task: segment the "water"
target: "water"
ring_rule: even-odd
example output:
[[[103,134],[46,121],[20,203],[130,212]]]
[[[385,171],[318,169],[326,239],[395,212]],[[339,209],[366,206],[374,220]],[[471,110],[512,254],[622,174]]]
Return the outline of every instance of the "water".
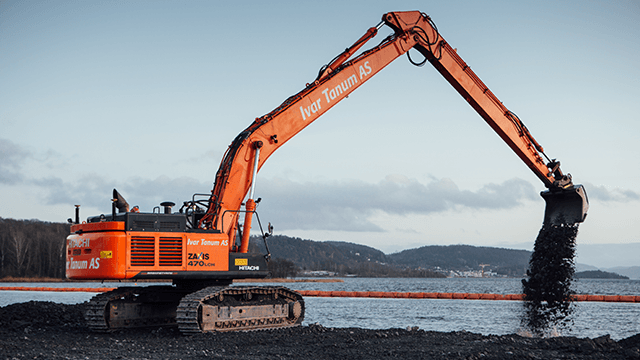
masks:
[[[444,332],[459,331],[498,335],[517,333],[520,329],[520,319],[523,309],[522,303],[517,301],[420,299],[324,298],[305,297],[306,312],[304,324],[319,323],[326,327],[356,327],[374,329],[401,328],[417,326],[423,330]],[[382,279],[346,278],[340,283],[256,283],[255,285],[283,285],[296,290],[352,291],[448,292],[513,294],[522,292],[521,279]],[[640,333],[640,303],[577,302],[573,316],[574,324],[569,331],[565,330],[560,335],[593,338],[607,334],[617,340]],[[33,300],[73,304],[89,300],[96,293],[69,292],[0,291],[0,306]],[[583,279],[574,281],[573,288],[577,294],[627,295],[640,295],[640,280],[589,280]],[[1,286],[88,287],[117,287],[118,283],[6,283]],[[250,285],[245,282],[238,285]],[[134,285],[127,282],[126,286]]]
[[[305,301],[306,307],[305,324],[318,322],[326,327],[358,327],[376,329],[416,327],[428,331],[450,332],[455,331],[467,331],[476,333],[501,335],[520,333],[520,319],[523,309],[521,302],[511,301],[415,299],[317,298],[306,297]],[[582,302],[577,304],[573,315],[574,325],[567,329],[561,331],[561,335],[593,338],[609,334],[614,339],[618,340],[640,333],[640,303],[606,303]]]

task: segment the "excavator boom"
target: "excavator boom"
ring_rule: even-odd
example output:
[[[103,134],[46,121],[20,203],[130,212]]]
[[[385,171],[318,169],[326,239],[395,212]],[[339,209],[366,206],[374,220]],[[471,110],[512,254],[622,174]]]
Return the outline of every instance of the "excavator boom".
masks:
[[[321,69],[318,78],[298,93],[289,98],[273,111],[257,119],[246,129],[237,136],[226,153],[219,168],[206,215],[200,220],[199,227],[217,229],[233,237],[238,214],[232,210],[239,209],[253,181],[252,167],[260,168],[273,152],[393,61],[413,48],[420,52],[478,113],[545,185],[549,190],[544,192],[543,197],[548,204],[544,220],[548,222],[583,222],[588,208],[588,201],[583,187],[572,183],[570,174],[564,175],[559,167],[559,162],[547,159],[543,149],[520,119],[505,107],[440,34],[431,20],[426,14],[416,11],[386,13],[377,27],[372,27],[355,43]],[[395,32],[376,46],[349,60],[352,55],[377,33],[384,23]],[[260,157],[254,156],[259,147]]]

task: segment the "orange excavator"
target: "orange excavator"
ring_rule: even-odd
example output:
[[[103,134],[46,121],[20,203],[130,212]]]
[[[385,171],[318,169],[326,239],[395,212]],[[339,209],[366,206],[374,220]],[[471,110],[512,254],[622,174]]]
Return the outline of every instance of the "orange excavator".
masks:
[[[257,219],[265,241],[272,231],[270,223],[265,234],[257,215],[254,188],[257,172],[277,149],[393,61],[413,48],[425,57],[419,64],[408,57],[415,66],[430,62],[539,178],[547,189],[541,193],[546,202],[544,223],[557,224],[582,222],[586,216],[588,201],[583,187],[572,183],[571,175],[562,173],[558,160],[548,158],[521,120],[504,106],[440,34],[429,16],[417,11],[386,13],[377,27],[372,27],[352,45],[320,69],[317,77],[271,112],[256,119],[234,139],[223,158],[211,194],[196,194],[176,211],[171,210],[175,203],[165,202],[148,214],[132,208],[114,188],[111,213],[91,217],[81,223],[77,206],[67,243],[66,277],[77,280],[104,280],[145,279],[172,280],[171,285],[121,287],[94,297],[88,304],[85,317],[90,328],[99,332],[131,327],[176,324],[184,334],[212,331],[227,331],[296,326],[304,319],[304,300],[297,292],[278,286],[230,286],[234,279],[267,278],[268,246],[266,255],[249,252],[249,237],[253,217]],[[362,46],[375,36],[384,24],[394,31],[376,46],[356,54]]]

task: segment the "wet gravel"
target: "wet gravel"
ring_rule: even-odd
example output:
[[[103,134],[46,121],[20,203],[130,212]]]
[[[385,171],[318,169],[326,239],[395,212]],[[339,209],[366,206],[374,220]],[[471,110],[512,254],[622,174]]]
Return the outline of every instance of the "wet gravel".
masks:
[[[544,224],[537,237],[527,273],[527,279],[522,280],[524,297],[525,313],[522,320],[522,325],[536,335],[546,334],[554,328],[563,328],[570,327],[572,323],[571,316],[574,308],[571,298],[573,294],[571,287],[575,270],[574,262],[576,238],[578,231],[578,224],[564,224],[558,225]]]
[[[415,329],[397,329],[375,330],[356,328],[326,328],[318,324],[287,329],[234,333],[210,333],[183,337],[175,327],[150,328],[104,333],[92,333],[85,327],[82,315],[84,304],[70,305],[34,301],[0,307],[0,358],[7,359],[275,359],[528,359],[640,359],[640,334],[616,342],[607,336],[592,339],[569,337],[533,338],[516,335],[488,336],[466,332],[439,333]]]

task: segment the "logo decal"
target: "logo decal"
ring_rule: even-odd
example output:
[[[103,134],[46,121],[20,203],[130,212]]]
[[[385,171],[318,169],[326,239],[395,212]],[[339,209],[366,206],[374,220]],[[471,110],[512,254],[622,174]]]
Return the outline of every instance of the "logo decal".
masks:
[[[193,260],[209,260],[209,254],[207,253],[202,252],[198,254],[196,253],[188,253],[188,259]]]

